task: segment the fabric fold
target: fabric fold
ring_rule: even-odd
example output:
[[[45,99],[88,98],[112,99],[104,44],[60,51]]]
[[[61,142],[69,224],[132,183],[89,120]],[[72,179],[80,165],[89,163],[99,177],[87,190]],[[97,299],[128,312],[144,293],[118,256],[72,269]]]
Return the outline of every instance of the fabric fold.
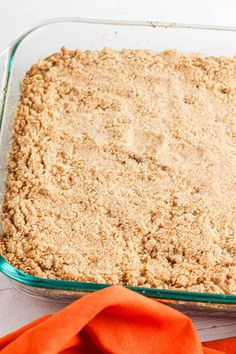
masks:
[[[82,298],[69,305],[62,310],[53,315],[47,315],[0,339],[0,354],[72,354],[76,353],[83,354],[98,353],[131,354],[154,354],[236,354],[236,338],[229,339],[201,344],[196,330],[189,318],[177,311],[157,301],[147,298],[121,286],[111,286]]]

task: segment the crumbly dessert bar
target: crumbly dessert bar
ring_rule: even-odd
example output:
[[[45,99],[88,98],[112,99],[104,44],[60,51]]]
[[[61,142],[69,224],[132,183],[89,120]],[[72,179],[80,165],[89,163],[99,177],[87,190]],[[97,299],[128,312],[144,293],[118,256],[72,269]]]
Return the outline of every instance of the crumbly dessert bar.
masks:
[[[40,277],[104,283],[118,283],[158,288],[236,294],[236,57],[228,58],[205,57],[197,54],[187,55],[171,50],[160,53],[144,50],[131,50],[71,51],[64,49],[32,66],[23,80],[20,101],[17,109],[12,147],[9,157],[8,176],[2,215],[4,234],[0,242],[1,253],[13,265],[26,272]]]

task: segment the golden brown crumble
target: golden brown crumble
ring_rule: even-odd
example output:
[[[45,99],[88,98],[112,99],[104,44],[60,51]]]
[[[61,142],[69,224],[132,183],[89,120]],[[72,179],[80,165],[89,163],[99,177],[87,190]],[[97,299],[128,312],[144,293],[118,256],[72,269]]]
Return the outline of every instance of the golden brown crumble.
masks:
[[[187,55],[173,51],[158,53],[145,50],[133,50],[71,51],[64,49],[33,66],[24,78],[15,123],[14,138],[9,158],[8,177],[2,216],[4,233],[1,243],[1,252],[10,263],[24,271],[40,277],[109,283],[121,283],[158,288],[236,294],[236,58],[222,58]]]

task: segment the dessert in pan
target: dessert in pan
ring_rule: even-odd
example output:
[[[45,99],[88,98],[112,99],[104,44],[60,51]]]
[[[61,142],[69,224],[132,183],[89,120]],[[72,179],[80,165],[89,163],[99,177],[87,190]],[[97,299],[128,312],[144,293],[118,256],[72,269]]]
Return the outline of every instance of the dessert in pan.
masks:
[[[197,54],[189,55],[170,50],[159,53],[147,50],[127,50],[117,51],[110,49],[95,51],[68,50],[63,48],[60,52],[38,62],[27,73],[22,83],[20,100],[17,108],[12,145],[9,156],[8,173],[3,206],[2,219],[4,234],[0,242],[1,254],[14,266],[27,273],[43,278],[114,284],[123,284],[153,288],[227,294],[236,294],[236,58],[204,56]]]

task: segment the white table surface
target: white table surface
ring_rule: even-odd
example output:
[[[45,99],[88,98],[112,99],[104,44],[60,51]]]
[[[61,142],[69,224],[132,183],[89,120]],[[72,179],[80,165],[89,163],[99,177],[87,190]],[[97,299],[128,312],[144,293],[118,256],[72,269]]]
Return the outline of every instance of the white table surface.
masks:
[[[73,16],[93,18],[116,19],[149,20],[222,25],[236,26],[236,1],[232,0],[200,0],[196,1],[186,0],[82,0],[8,0],[6,1],[1,1],[0,18],[0,52],[22,31],[42,20],[53,17]],[[20,292],[2,275],[0,275],[0,336],[10,332],[31,321],[47,313],[52,313],[62,308],[64,304],[34,298]],[[210,340],[232,336],[236,336],[236,319],[229,318],[207,317],[194,315],[192,319],[198,330],[201,340]]]

